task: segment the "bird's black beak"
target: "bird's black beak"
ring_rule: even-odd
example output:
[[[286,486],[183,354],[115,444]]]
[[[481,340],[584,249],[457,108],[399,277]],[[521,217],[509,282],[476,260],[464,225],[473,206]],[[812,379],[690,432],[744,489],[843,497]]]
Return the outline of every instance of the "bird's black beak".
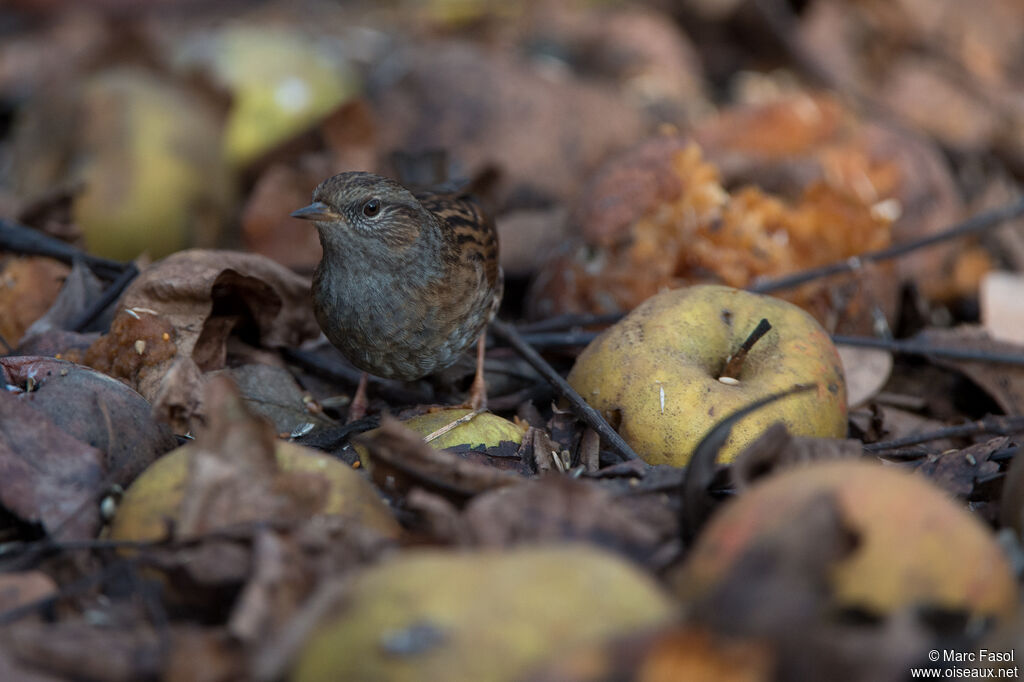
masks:
[[[337,220],[342,217],[326,204],[322,202],[316,201],[307,206],[290,213],[291,217],[307,220],[322,221],[328,221]]]

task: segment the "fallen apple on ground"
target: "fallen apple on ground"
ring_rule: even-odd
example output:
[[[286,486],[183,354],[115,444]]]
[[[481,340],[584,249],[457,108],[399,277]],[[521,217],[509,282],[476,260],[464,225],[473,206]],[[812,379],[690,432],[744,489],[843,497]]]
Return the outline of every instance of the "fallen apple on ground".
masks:
[[[816,388],[766,406],[736,424],[718,459],[728,462],[772,424],[781,420],[793,435],[842,438],[846,433],[847,408],[845,382],[839,356],[827,333],[807,312],[785,301],[718,285],[701,285],[664,292],[649,299],[591,343],[580,356],[568,377],[569,383],[610,422],[647,463],[685,466],[696,446],[718,421],[756,400],[803,383]]]
[[[471,448],[486,447],[494,447],[505,441],[510,441],[518,444],[522,442],[523,429],[514,423],[492,413],[486,412],[477,415],[467,422],[458,425],[430,441],[431,446],[438,449],[455,447],[464,445]],[[451,408],[415,416],[402,423],[409,428],[425,437],[468,415],[471,410],[464,408]]]
[[[522,443],[524,431],[521,427],[510,421],[488,412],[476,415],[468,421],[457,425],[429,441],[430,446],[436,449],[456,448],[462,445],[471,449],[496,447],[503,442],[512,442],[518,445]],[[425,438],[443,428],[469,415],[471,410],[464,408],[450,408],[413,416],[403,421],[403,425]],[[353,447],[360,456],[362,464],[368,468],[372,466],[369,454],[365,446],[357,444]],[[365,437],[372,438],[380,429],[373,429],[365,433]]]
[[[840,521],[857,539],[851,552],[832,563],[829,575],[833,604],[884,615],[909,606],[929,606],[981,616],[1009,616],[1017,608],[1017,587],[1009,561],[989,530],[977,519],[923,477],[889,466],[861,461],[823,462],[783,472],[754,485],[718,512],[705,527],[680,570],[672,580],[678,595],[686,601],[700,598],[729,580],[734,569],[755,553],[766,551],[760,544],[792,524],[814,498],[824,495],[834,498]]]
[[[649,576],[615,555],[584,544],[477,551],[409,550],[355,574],[337,613],[320,624],[304,646],[291,677],[296,682],[336,680],[399,680],[494,681],[527,679],[537,665],[570,649],[664,625],[674,616],[675,605]]]
[[[196,445],[186,445],[164,455],[148,467],[127,489],[110,526],[109,535],[114,540],[155,541],[164,538],[170,525],[179,520],[186,487],[190,462],[196,451]],[[340,461],[313,449],[285,441],[276,441],[274,454],[281,470],[314,474],[327,480],[327,494],[318,513],[344,516],[387,537],[397,537],[401,532],[399,525],[374,487],[361,475]],[[224,525],[230,525],[233,521],[225,518]]]

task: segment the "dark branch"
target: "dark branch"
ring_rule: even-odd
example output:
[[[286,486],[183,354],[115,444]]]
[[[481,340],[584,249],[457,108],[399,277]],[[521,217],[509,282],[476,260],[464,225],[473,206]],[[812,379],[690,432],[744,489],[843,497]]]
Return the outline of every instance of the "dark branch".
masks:
[[[70,265],[77,260],[84,262],[96,276],[109,281],[115,280],[128,268],[129,264],[98,257],[87,253],[78,248],[44,233],[8,220],[0,218],[0,250],[29,255],[38,255],[50,257]]]
[[[510,345],[554,387],[557,392],[569,401],[574,413],[589,426],[595,430],[621,456],[628,459],[638,458],[635,452],[605,420],[599,412],[586,403],[578,393],[532,347],[523,340],[511,324],[496,319],[491,322],[491,331]]]
[[[865,452],[876,453],[899,448],[906,447],[944,438],[965,437],[986,434],[1008,436],[1024,433],[1024,416],[992,416],[974,422],[947,427],[933,431],[908,436],[892,440],[866,444],[863,448]]]
[[[806,270],[789,275],[753,284],[748,290],[758,293],[766,293],[795,287],[816,279],[857,270],[867,263],[876,263],[897,258],[917,250],[962,237],[978,234],[1024,214],[1024,196],[1014,202],[992,210],[980,213],[950,227],[943,231],[877,251],[864,253],[840,262]]]
[[[838,345],[874,348],[885,350],[895,353],[909,355],[918,355],[940,357],[966,361],[972,361],[1018,365],[1024,365],[1024,353],[1003,353],[972,349],[962,349],[933,346],[929,344],[910,340],[895,340],[865,337],[834,335],[832,340]]]

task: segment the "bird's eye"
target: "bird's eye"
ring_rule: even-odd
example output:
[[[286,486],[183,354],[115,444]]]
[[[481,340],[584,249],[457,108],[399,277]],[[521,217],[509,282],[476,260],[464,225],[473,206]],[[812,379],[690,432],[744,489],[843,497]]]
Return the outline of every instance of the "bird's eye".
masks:
[[[362,209],[363,215],[371,218],[376,216],[380,213],[381,207],[381,202],[375,198],[369,200],[363,204]]]

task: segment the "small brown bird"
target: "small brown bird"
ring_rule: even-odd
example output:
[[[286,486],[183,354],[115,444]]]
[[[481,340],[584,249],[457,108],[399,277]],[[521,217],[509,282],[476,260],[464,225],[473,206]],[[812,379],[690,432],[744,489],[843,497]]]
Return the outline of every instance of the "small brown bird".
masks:
[[[327,338],[358,368],[381,377],[414,380],[450,366],[477,340],[477,369],[468,404],[476,410],[487,406],[483,370],[485,329],[500,305],[504,280],[498,262],[498,242],[495,227],[469,195],[414,192],[389,179],[366,172],[346,172],[327,179],[314,190],[313,203],[292,213],[292,217],[315,221],[324,254],[314,274],[312,293],[316,317]],[[364,373],[349,415],[366,410],[366,377]]]

